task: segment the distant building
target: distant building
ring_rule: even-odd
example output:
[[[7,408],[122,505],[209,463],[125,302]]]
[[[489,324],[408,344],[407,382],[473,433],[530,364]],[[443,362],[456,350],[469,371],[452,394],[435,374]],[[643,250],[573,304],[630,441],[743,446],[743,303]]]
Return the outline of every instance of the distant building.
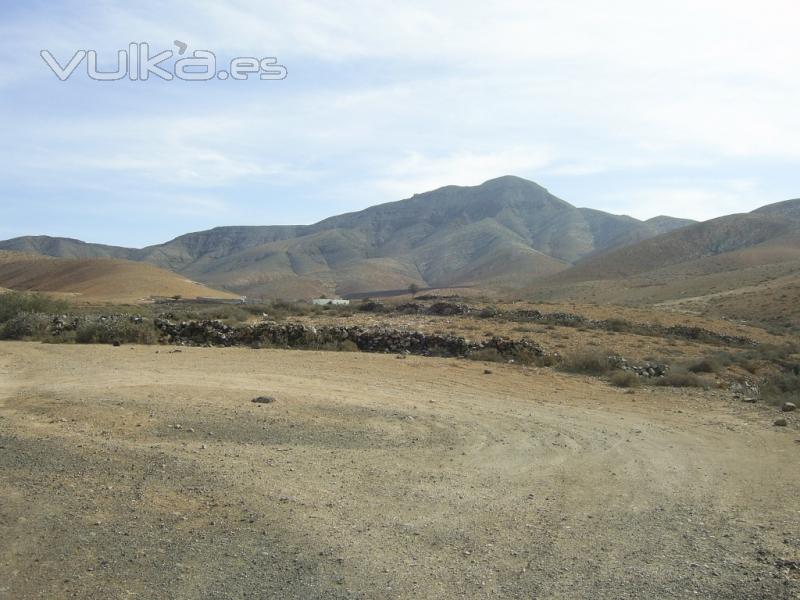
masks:
[[[349,305],[351,300],[344,299],[317,298],[312,300],[313,305]]]

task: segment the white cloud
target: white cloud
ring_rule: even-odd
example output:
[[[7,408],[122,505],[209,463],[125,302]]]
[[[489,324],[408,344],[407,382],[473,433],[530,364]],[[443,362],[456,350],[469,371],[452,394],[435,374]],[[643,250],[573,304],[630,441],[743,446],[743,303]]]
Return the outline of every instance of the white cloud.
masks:
[[[200,0],[190,5],[144,0],[136,3],[62,3],[59,10],[20,9],[0,26],[0,65],[4,70],[0,123],[5,135],[0,164],[5,184],[31,189],[44,184],[105,195],[136,180],[143,189],[169,187],[176,197],[205,198],[208,187],[230,207],[260,198],[260,186],[283,185],[287,193],[280,198],[297,213],[281,219],[307,223],[303,205],[292,206],[291,198],[321,196],[329,213],[399,198],[447,184],[470,185],[505,173],[528,176],[551,188],[550,180],[602,181],[588,198],[599,208],[617,205],[639,217],[665,212],[702,218],[751,207],[763,196],[791,195],[800,154],[800,41],[796,33],[800,7],[795,1],[685,0],[659,4],[628,0],[564,0],[473,2],[440,0],[376,3],[366,0],[273,2]],[[87,47],[110,53],[138,39],[168,48],[175,38],[224,54],[275,54],[289,66],[289,80],[277,83],[195,85],[178,82],[161,85],[56,83],[37,54],[44,47],[59,53]],[[764,163],[785,173],[783,187],[772,189]],[[604,195],[610,173],[621,183]],[[739,190],[734,182],[745,176],[753,185]],[[703,168],[716,171],[714,176],[696,177]],[[745,175],[737,171],[742,164],[752,165]]]
[[[229,209],[228,204],[220,199],[211,197],[195,196],[171,195],[164,198],[164,205],[168,213],[183,216],[188,215],[193,216],[215,214],[220,215]]]

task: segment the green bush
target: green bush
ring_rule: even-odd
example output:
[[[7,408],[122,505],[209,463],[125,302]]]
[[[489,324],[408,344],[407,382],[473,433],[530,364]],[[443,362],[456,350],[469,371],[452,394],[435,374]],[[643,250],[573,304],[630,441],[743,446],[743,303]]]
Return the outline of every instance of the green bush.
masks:
[[[36,339],[40,339],[46,336],[48,332],[48,328],[52,318],[48,315],[39,313],[29,312],[23,312],[15,315],[6,321],[0,330],[0,337],[3,339],[13,340]]]
[[[20,314],[25,313],[59,314],[64,312],[69,308],[69,304],[65,301],[55,299],[42,293],[12,292],[0,294],[0,323],[4,323]]]

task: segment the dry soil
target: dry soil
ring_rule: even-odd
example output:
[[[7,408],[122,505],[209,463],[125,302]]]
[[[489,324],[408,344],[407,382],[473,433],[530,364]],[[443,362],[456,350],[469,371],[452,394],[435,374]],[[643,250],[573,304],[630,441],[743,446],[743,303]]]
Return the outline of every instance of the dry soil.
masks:
[[[800,589],[800,475],[797,419],[789,413],[790,427],[774,428],[775,409],[736,402],[723,392],[639,389],[631,395],[596,380],[538,369],[446,359],[274,350],[84,346],[0,343],[0,598],[200,598],[796,598]],[[253,404],[252,397],[274,395],[274,404]]]

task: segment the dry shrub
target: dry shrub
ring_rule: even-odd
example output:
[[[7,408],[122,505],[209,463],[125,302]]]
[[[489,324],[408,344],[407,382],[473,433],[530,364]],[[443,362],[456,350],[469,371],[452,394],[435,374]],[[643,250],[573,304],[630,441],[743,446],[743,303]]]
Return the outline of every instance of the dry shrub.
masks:
[[[628,388],[637,387],[640,383],[640,378],[635,373],[628,371],[617,371],[612,374],[609,379],[612,386],[623,388]]]
[[[793,369],[767,377],[760,386],[761,396],[764,400],[773,405],[779,406],[786,402],[800,403],[800,364]]]
[[[598,376],[607,374],[615,368],[609,359],[609,353],[601,350],[582,350],[575,353],[569,354],[565,356],[559,368],[566,372]]]
[[[340,342],[339,346],[339,350],[345,352],[358,352],[359,350],[357,344],[353,341],[348,339]]]
[[[312,350],[325,351],[358,352],[360,351],[357,345],[354,341],[347,339],[343,340],[334,340],[323,342],[306,344],[305,348]]]
[[[471,360],[479,361],[503,363],[508,362],[508,359],[501,354],[494,348],[485,348],[469,353],[467,357]]]
[[[662,377],[658,378],[654,382],[655,385],[667,387],[694,387],[703,388],[711,386],[710,382],[690,372],[678,371],[673,371]]]
[[[158,340],[158,334],[150,321],[138,324],[127,321],[107,321],[105,322],[91,322],[80,325],[75,334],[76,342],[86,344],[96,343],[105,344],[121,343],[142,344],[155,344]]]
[[[717,373],[721,368],[719,363],[713,359],[708,358],[704,358],[699,361],[692,364],[688,367],[688,371],[692,373]]]

